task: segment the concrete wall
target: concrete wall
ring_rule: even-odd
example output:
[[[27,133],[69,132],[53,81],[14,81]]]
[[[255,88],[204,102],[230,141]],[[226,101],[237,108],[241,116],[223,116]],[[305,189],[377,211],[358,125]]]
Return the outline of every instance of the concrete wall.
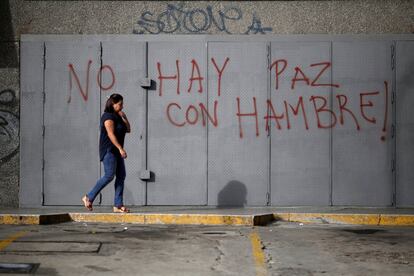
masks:
[[[252,35],[269,34],[373,34],[396,33],[414,33],[414,1],[285,1],[237,2],[225,1],[176,2],[161,1],[157,2],[133,1],[48,1],[2,0],[0,4],[0,152],[0,206],[18,206],[19,151],[19,43],[21,34],[162,34],[170,33],[177,34],[248,34]]]

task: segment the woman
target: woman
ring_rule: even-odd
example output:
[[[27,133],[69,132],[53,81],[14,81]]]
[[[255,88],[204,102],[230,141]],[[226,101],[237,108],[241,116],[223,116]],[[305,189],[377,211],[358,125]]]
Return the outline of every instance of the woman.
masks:
[[[123,110],[123,97],[118,94],[112,94],[106,102],[105,109],[100,121],[100,137],[99,146],[100,160],[104,165],[104,169],[105,173],[103,177],[99,179],[91,191],[82,198],[85,207],[90,211],[92,211],[92,204],[96,197],[106,185],[116,177],[115,184],[115,195],[113,212],[126,213],[130,211],[123,205],[123,196],[124,182],[126,175],[124,159],[127,158],[127,154],[123,147],[124,143],[125,134],[130,132],[130,124]]]

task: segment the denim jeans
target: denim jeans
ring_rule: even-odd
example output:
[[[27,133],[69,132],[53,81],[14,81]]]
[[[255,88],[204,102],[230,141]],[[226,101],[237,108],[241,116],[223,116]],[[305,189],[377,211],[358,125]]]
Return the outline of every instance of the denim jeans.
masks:
[[[124,181],[126,177],[126,173],[124,159],[120,156],[108,151],[105,155],[103,160],[104,170],[105,171],[104,176],[101,177],[93,188],[87,195],[87,196],[92,203],[104,187],[108,184],[116,177],[115,184],[115,191],[114,206],[118,207],[123,205],[123,199]]]

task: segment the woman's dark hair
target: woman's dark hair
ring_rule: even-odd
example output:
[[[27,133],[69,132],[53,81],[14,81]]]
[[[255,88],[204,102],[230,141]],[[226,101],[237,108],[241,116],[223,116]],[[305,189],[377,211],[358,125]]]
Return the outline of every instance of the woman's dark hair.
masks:
[[[105,106],[104,112],[113,113],[114,113],[113,105],[120,102],[121,101],[123,101],[123,97],[119,94],[112,94],[108,99]]]

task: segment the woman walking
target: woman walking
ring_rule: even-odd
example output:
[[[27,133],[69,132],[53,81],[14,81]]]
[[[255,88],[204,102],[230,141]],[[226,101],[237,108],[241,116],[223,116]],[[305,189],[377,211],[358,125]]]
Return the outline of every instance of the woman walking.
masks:
[[[126,133],[130,133],[130,124],[123,110],[123,97],[118,94],[112,94],[109,98],[106,103],[104,112],[101,117],[100,124],[100,136],[99,147],[100,161],[103,162],[105,174],[97,182],[93,189],[82,198],[84,205],[89,211],[93,210],[92,205],[96,197],[106,185],[112,181],[116,176],[115,185],[115,194],[113,212],[126,213],[130,211],[123,205],[123,196],[124,182],[126,174],[124,159],[127,158],[127,154],[123,147]]]

